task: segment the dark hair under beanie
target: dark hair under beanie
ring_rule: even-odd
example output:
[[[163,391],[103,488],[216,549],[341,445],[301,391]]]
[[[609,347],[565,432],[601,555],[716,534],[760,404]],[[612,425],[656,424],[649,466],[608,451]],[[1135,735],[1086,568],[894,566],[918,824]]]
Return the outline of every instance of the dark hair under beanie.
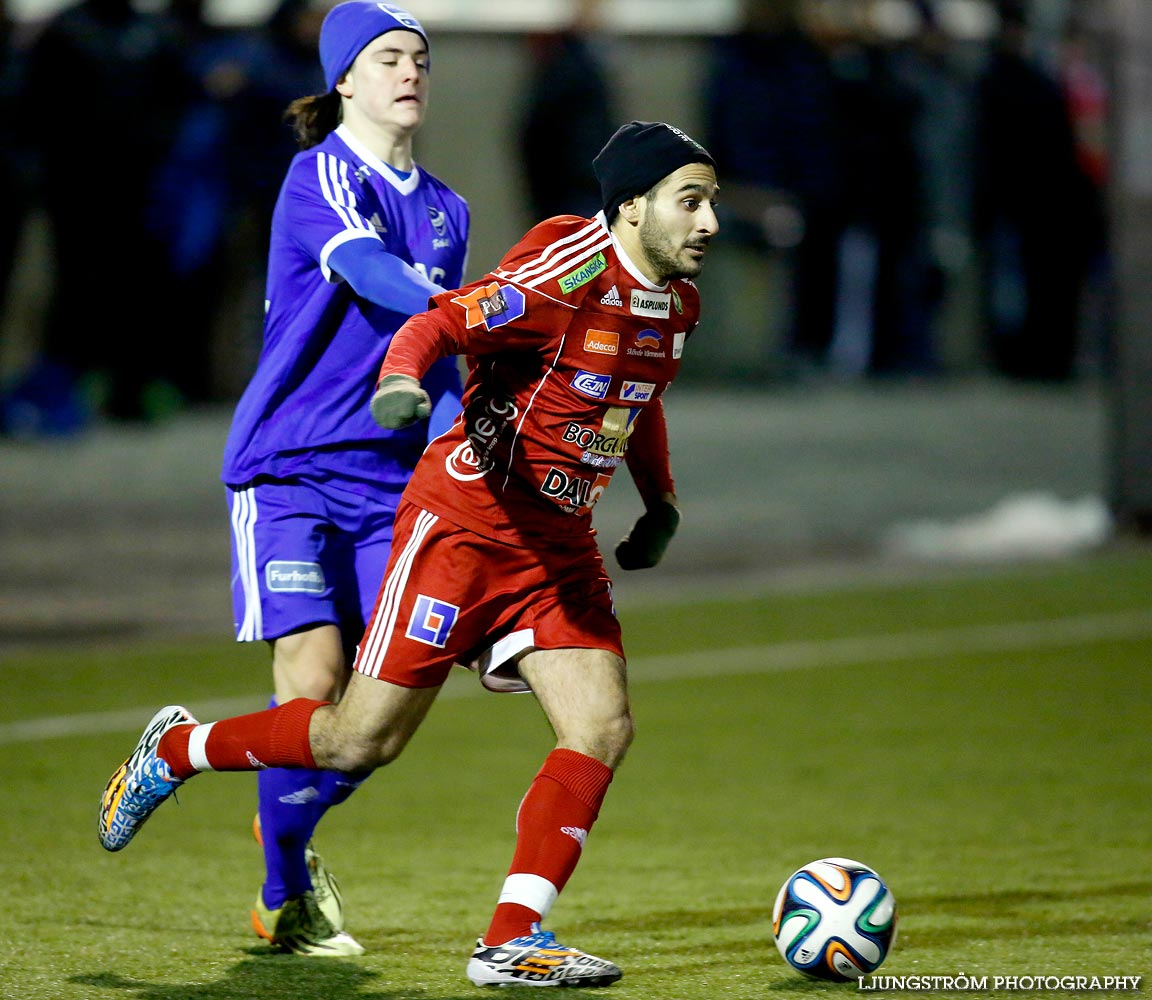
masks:
[[[608,223],[612,223],[622,202],[647,191],[672,172],[689,163],[699,162],[715,166],[714,160],[705,148],[680,129],[662,122],[633,121],[618,129],[594,159],[593,167],[600,184],[602,204]]]

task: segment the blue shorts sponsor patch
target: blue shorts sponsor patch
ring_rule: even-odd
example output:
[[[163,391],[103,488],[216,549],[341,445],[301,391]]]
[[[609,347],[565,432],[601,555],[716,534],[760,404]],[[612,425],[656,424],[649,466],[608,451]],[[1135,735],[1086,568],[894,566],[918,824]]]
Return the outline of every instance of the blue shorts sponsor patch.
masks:
[[[318,563],[290,561],[270,561],[265,567],[265,580],[268,591],[276,592],[323,593],[326,585],[323,569]]]

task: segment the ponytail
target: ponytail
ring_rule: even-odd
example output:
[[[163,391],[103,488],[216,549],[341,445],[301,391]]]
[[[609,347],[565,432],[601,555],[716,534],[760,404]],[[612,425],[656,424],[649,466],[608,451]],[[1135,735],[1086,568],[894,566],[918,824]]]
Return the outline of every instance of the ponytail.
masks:
[[[327,93],[298,98],[289,105],[284,114],[284,121],[291,125],[298,145],[301,150],[306,150],[318,144],[341,123],[341,96],[334,90]]]

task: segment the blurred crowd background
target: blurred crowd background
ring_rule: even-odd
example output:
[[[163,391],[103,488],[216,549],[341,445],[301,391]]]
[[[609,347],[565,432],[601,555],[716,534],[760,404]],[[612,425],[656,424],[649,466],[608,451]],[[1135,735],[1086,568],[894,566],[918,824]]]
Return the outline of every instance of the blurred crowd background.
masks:
[[[724,230],[701,282],[705,312],[685,380],[764,385],[821,379],[942,379],[979,373],[1010,380],[1062,383],[1105,377],[1114,357],[1114,272],[1110,221],[1115,68],[1108,0],[760,0],[630,5],[588,2],[536,5],[520,26],[509,23],[508,4],[470,3],[466,22],[447,4],[409,0],[433,37],[432,109],[417,143],[417,158],[467,198],[475,221],[468,277],[480,274],[538,217],[599,208],[589,160],[619,123],[632,119],[673,120],[703,140],[719,161]],[[96,421],[157,422],[190,406],[233,401],[246,383],[260,346],[265,242],[274,199],[294,145],[280,114],[292,98],[322,90],[315,45],[326,2],[282,0],[265,16],[230,21],[206,0],[176,0],[136,7],[131,0],[83,0],[69,7],[0,18],[3,141],[0,178],[0,433],[17,439],[77,435]]]

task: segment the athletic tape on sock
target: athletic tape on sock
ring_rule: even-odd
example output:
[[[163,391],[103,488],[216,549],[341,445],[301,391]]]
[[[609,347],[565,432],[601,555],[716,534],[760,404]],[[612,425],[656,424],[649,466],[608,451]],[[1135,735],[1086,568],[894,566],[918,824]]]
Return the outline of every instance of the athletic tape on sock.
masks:
[[[190,764],[199,772],[214,770],[206,755],[206,743],[209,735],[215,723],[196,725],[189,735],[188,753]]]
[[[559,894],[555,885],[543,877],[528,873],[517,873],[507,876],[498,900],[498,904],[515,903],[526,907],[540,914],[541,920],[546,918]]]

